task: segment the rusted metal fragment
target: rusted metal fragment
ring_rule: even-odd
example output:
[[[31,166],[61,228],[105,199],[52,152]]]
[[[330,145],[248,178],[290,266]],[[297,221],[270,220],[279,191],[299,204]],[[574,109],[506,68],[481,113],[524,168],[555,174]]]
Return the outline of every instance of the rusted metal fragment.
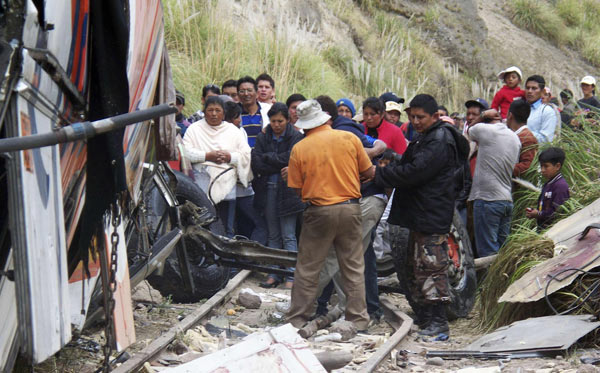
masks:
[[[575,245],[581,232],[590,224],[600,222],[600,199],[598,199],[581,210],[558,222],[545,233],[545,236],[553,240],[556,246],[565,246],[568,248]]]
[[[583,239],[579,241],[579,234],[575,236],[575,240],[572,247],[563,252],[557,256],[537,265],[510,286],[500,298],[497,302],[517,302],[524,303],[536,301],[544,297],[546,293],[551,294],[564,287],[572,283],[575,278],[583,272],[577,271],[564,271],[567,269],[574,268],[584,270],[589,270],[600,265],[600,254],[598,250],[600,247],[600,234],[597,229],[591,229]],[[579,229],[580,233],[585,229],[585,226]]]

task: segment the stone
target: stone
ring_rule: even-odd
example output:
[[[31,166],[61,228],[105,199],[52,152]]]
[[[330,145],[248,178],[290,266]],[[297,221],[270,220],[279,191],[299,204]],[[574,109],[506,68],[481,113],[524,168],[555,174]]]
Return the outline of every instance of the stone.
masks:
[[[416,372],[414,373],[423,372],[425,371],[425,369],[419,366],[414,366],[416,367],[411,368],[411,372]]]
[[[172,347],[172,351],[177,355],[181,355],[186,353],[190,351],[189,350],[187,346],[182,342],[178,340],[177,340],[173,343]]]
[[[353,323],[345,320],[338,320],[333,323],[329,329],[330,333],[339,333],[342,337],[342,341],[347,341],[355,337],[357,333],[357,330]]]
[[[426,365],[437,366],[443,366],[444,364],[444,360],[440,357],[433,357],[426,360]]]
[[[256,295],[246,292],[240,292],[238,296],[237,303],[247,309],[259,309],[262,303],[260,296]]]
[[[590,364],[583,364],[577,369],[577,373],[596,373],[600,371],[598,368]]]

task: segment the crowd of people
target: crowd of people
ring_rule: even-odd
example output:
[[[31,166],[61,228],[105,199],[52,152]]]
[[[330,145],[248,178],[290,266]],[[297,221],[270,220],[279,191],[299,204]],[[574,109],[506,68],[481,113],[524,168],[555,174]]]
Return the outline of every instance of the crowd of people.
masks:
[[[569,187],[560,172],[566,155],[560,148],[545,146],[558,136],[563,125],[571,126],[579,112],[600,110],[600,102],[595,95],[596,80],[588,75],[581,80],[582,99],[575,103],[573,93],[566,89],[560,92],[561,108],[540,75],[528,76],[522,89],[522,71],[514,65],[498,75],[505,84],[495,95],[491,105],[479,97],[465,102],[465,116],[457,112],[451,114],[430,95],[418,94],[404,107],[404,99],[391,92],[365,99],[358,108],[349,98],[334,99],[323,95],[310,100],[299,93],[291,94],[283,104],[275,99],[275,82],[268,74],[225,81],[220,87],[211,83],[202,89],[202,108],[187,119],[183,114],[185,95],[177,92],[177,121],[183,141],[182,159],[191,164],[190,175],[215,205],[228,237],[244,236],[269,247],[299,252],[294,276],[271,275],[260,285],[266,288],[282,285],[291,290],[291,303],[286,317],[295,327],[301,327],[315,315],[327,313],[330,297],[335,289],[339,300],[336,306],[345,309],[345,318],[360,330],[368,329],[370,321],[378,321],[382,315],[378,295],[376,260],[381,256],[386,224],[395,224],[410,229],[410,235],[406,267],[409,278],[407,299],[414,311],[421,335],[432,336],[449,332],[445,306],[450,300],[447,272],[449,264],[447,238],[456,209],[473,236],[476,253],[480,257],[497,254],[510,232],[515,180],[531,167],[539,147],[544,146],[538,158],[545,183],[537,205],[527,209],[526,217],[537,220],[540,229],[550,225],[561,204],[569,198]]]

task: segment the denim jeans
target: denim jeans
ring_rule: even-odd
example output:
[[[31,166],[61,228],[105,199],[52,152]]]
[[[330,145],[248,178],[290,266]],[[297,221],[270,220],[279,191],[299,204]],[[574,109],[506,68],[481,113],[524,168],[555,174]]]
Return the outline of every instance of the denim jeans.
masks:
[[[279,217],[277,194],[278,183],[267,183],[267,197],[265,209],[265,215],[268,237],[267,242],[267,246],[278,249],[283,249],[288,251],[297,252],[296,227],[297,218],[299,214],[293,214]],[[286,281],[293,281],[293,277],[288,277]],[[277,275],[270,275],[270,277],[277,279]],[[289,268],[293,271],[295,268]]]
[[[477,250],[479,257],[483,257],[497,254],[510,232],[510,227],[513,205],[511,201],[493,201],[475,200],[473,206],[474,231]]]

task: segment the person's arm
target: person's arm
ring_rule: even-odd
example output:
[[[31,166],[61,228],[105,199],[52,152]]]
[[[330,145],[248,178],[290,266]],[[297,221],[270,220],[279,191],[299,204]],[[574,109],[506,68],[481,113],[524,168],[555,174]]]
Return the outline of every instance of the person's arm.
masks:
[[[541,123],[539,128],[534,134],[539,143],[544,143],[551,142],[554,136],[555,131],[559,118],[557,118],[555,110],[549,105],[545,105],[542,109],[541,113],[540,118]]]
[[[441,141],[433,140],[413,155],[413,159],[410,163],[398,164],[391,164],[383,168],[377,167],[375,177],[375,183],[379,186],[386,188],[407,187],[415,187],[423,185],[437,175],[445,165],[444,160],[448,160],[448,145]]]
[[[387,146],[383,141],[379,140],[375,140],[375,141],[372,148],[364,148],[365,151],[367,155],[370,159],[372,159],[382,154],[387,148]]]
[[[534,137],[531,139],[526,139],[523,143],[519,161],[515,166],[513,172],[513,176],[518,177],[530,168],[532,162],[535,157],[537,150],[537,142]]]
[[[287,184],[289,188],[296,189],[302,189],[304,182],[302,175],[301,163],[298,158],[299,157],[296,151],[295,146],[292,150],[290,157],[289,164],[287,171]]]
[[[493,109],[495,109],[498,111],[500,111],[500,104],[502,100],[502,92],[500,89],[494,96],[490,107]]]
[[[291,150],[296,143],[303,139],[301,133],[297,133],[292,136],[290,142],[290,146],[288,151],[280,153],[274,152],[267,152],[263,153],[262,158],[263,162],[279,171],[283,168],[288,166],[291,153]]]

